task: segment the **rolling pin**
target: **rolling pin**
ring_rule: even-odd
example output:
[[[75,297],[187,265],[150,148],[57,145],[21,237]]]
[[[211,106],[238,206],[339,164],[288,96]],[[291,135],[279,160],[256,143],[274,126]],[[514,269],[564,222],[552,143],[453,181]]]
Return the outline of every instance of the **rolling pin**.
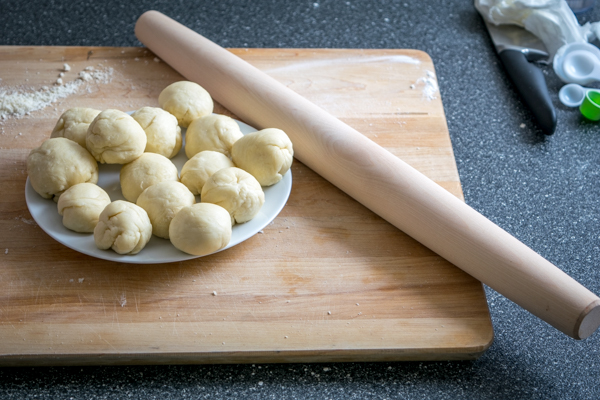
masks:
[[[157,11],[148,11],[138,18],[134,32],[142,43],[186,78],[203,86],[217,101],[248,123],[259,129],[278,128],[285,131],[293,143],[296,158],[369,209],[447,260],[559,330],[576,339],[583,339],[591,335],[600,325],[600,298],[515,238],[415,169],[369,139],[282,84],[218,45]]]

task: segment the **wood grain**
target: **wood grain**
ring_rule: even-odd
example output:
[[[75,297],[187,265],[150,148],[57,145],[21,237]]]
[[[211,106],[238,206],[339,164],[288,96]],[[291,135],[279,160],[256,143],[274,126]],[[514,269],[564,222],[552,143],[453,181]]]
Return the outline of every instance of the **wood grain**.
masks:
[[[295,157],[320,175],[381,217],[463,270],[561,331],[575,339],[583,339],[591,335],[600,325],[600,298],[495,224],[442,188],[434,181],[361,133],[285,85],[203,36],[157,11],[147,11],[137,20],[135,32],[138,39],[188,79],[201,84],[218,101],[254,126],[260,128],[274,127],[284,129],[294,144]],[[366,60],[358,59],[352,62],[360,67]],[[333,58],[328,62],[336,64],[342,60]],[[388,57],[393,64],[399,57]],[[386,99],[384,95],[378,94],[376,99]]]
[[[66,83],[87,66],[113,69],[110,83],[90,82],[73,95],[22,118],[8,118],[0,123],[0,331],[0,365],[292,362],[468,359],[479,357],[492,342],[493,332],[482,285],[349,197],[301,163],[294,160],[292,195],[279,217],[260,234],[224,252],[191,261],[159,265],[133,265],[108,262],[82,255],[52,240],[33,221],[24,202],[27,152],[47,138],[62,111],[75,106],[129,110],[156,105],[159,92],[168,84],[183,78],[165,63],[155,61],[155,54],[141,48],[24,47],[0,47],[0,65],[2,89],[35,90],[54,83],[65,62],[73,69],[64,76]],[[439,93],[436,99],[427,100],[418,81],[435,68],[426,53],[408,50],[367,50],[235,49],[230,50],[387,148],[461,199],[462,195]],[[406,56],[419,63],[391,62],[397,56]],[[217,103],[216,112],[232,115]]]

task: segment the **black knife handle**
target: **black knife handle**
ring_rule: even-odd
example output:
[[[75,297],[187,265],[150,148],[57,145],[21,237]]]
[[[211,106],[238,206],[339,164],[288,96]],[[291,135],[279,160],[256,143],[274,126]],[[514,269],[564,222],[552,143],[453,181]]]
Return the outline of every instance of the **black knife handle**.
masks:
[[[512,49],[506,49],[499,53],[500,58],[508,74],[525,102],[532,112],[543,132],[548,135],[552,135],[556,129],[557,119],[556,112],[549,95],[545,79],[541,70],[535,65],[529,62],[524,54],[520,51]]]

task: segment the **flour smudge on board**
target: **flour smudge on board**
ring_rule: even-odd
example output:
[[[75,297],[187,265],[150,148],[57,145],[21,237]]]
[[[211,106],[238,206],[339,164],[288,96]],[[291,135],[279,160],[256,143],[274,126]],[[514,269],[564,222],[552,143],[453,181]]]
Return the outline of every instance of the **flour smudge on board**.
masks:
[[[77,79],[62,85],[62,78],[52,87],[44,86],[39,89],[28,88],[10,91],[0,87],[0,120],[5,120],[11,117],[18,118],[28,115],[32,112],[45,108],[59,100],[67,97],[77,92],[86,84],[91,82],[98,83],[110,83],[113,72],[113,68],[94,69],[93,67],[87,67],[77,75]]]
[[[413,57],[402,55],[392,55],[388,56],[366,57],[353,57],[337,58],[321,60],[300,62],[284,66],[263,70],[267,73],[272,73],[289,71],[307,69],[317,69],[323,67],[335,65],[347,65],[367,63],[387,62],[392,63],[401,63],[419,65],[421,61]]]

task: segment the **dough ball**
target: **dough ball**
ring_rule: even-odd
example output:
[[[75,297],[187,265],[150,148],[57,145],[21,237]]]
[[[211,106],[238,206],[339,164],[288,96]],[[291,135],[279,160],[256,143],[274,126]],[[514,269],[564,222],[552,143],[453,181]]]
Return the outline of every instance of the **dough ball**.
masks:
[[[94,230],[94,240],[97,247],[103,250],[111,248],[119,254],[136,254],[142,250],[151,238],[152,232],[152,226],[149,218],[145,210],[135,204],[126,201],[118,200],[107,205],[99,216],[99,220]]]
[[[214,106],[212,98],[206,90],[196,83],[188,81],[179,81],[167,86],[160,94],[158,100],[160,107],[172,114],[176,117],[181,127],[187,128],[193,120],[211,114]]]
[[[173,245],[178,249],[189,254],[200,256],[209,254],[217,251],[227,246],[231,238],[232,228],[230,217],[228,211],[218,205],[207,203],[198,203],[191,206],[182,208],[175,216],[171,222],[169,229],[170,240]]]
[[[220,152],[229,157],[231,153],[231,148],[235,142],[243,136],[239,127],[235,120],[227,116],[214,114],[194,120],[187,129],[186,136],[185,152],[189,159],[199,152],[207,150]]]
[[[139,195],[147,188],[162,181],[178,181],[178,174],[177,167],[167,158],[159,154],[153,153],[143,153],[140,157],[122,167],[120,173],[120,183],[123,196],[129,201],[135,203]]]
[[[180,174],[180,181],[195,195],[199,195],[202,191],[202,189],[206,182],[213,174],[221,169],[234,167],[233,163],[228,157],[221,153],[214,151],[201,151],[188,160],[184,165]]]
[[[94,229],[98,222],[100,214],[111,201],[109,196],[103,189],[96,185],[91,183],[79,183],[66,190],[60,197],[58,201],[58,212],[63,218],[63,225],[67,228],[76,232],[91,233]]]
[[[291,166],[293,159],[293,150],[292,143],[283,130],[271,128],[255,132],[246,135],[235,143],[232,148],[232,160],[236,166],[243,169],[251,174],[264,186],[269,186],[279,182]]]
[[[226,209],[231,214],[231,223],[242,223],[251,220],[258,213],[265,201],[264,193],[260,184],[254,177],[245,171],[235,167],[220,170],[213,174],[203,187],[200,200],[204,203],[211,203],[216,204]]]
[[[90,108],[71,108],[63,113],[59,119],[52,132],[50,137],[63,137],[74,141],[86,149],[86,134],[90,124],[101,111]]]
[[[147,138],[147,142],[145,152],[157,153],[169,158],[173,157],[180,151],[182,144],[182,140],[181,129],[175,116],[160,108],[154,107],[144,107],[132,113],[132,117],[136,120],[145,131]]]
[[[70,187],[76,184],[88,182],[97,184],[98,178],[98,166],[96,161],[87,150],[73,141],[65,138],[50,138],[43,142],[41,146],[31,151],[27,159],[27,172],[33,189],[44,198],[54,198],[56,202],[59,196]]]
[[[195,197],[182,183],[174,181],[164,181],[151,186],[144,190],[138,198],[136,204],[141,207],[147,212],[152,224],[152,233],[157,236],[165,239],[169,239],[169,226],[173,218],[178,211],[184,207],[193,205],[195,202]]]
[[[86,136],[86,147],[95,158],[101,163],[114,164],[125,164],[134,160],[143,154],[147,141],[146,134],[140,124],[129,115],[121,111],[113,109],[108,109],[103,111],[93,120],[88,129]]]

